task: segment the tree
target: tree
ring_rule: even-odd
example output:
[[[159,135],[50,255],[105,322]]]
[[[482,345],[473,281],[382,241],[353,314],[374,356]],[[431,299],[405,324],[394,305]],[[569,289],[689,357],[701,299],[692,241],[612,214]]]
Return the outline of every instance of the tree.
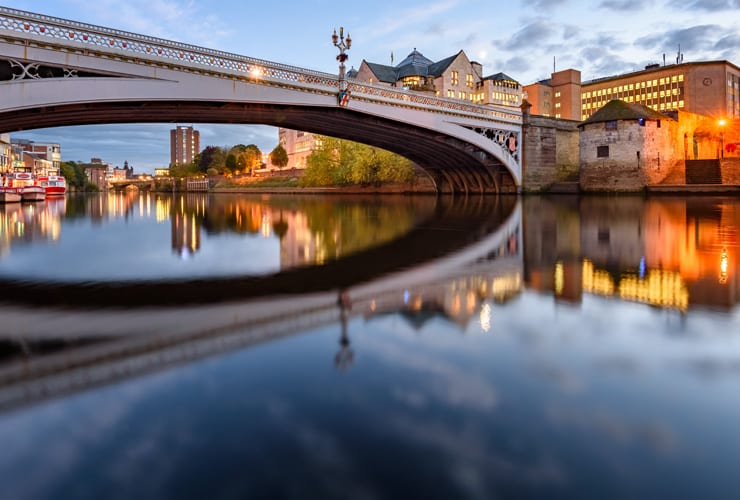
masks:
[[[256,169],[261,167],[262,159],[262,153],[260,149],[255,144],[250,144],[245,147],[243,154],[244,156],[245,170],[251,172]]]
[[[229,153],[226,157],[225,163],[225,167],[227,171],[232,172],[237,169],[237,161],[236,157],[233,153],[229,152]]]
[[[307,167],[300,184],[306,186],[322,186],[339,185],[351,183],[360,184],[372,184],[384,182],[411,182],[415,176],[412,162],[394,153],[381,149],[354,142],[325,137],[320,137],[317,141],[317,145],[307,159]]]
[[[288,165],[289,161],[288,155],[285,149],[282,144],[278,144],[272,151],[270,154],[270,162],[274,165],[281,169]]]
[[[225,167],[226,153],[222,148],[214,146],[207,146],[201,153],[198,167],[198,171],[205,172],[210,168],[214,168],[220,172],[223,172]]]

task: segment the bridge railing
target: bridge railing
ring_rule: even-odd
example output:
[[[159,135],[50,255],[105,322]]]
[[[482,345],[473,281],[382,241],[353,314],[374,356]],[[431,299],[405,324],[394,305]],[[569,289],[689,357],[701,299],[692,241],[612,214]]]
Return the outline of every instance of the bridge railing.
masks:
[[[278,85],[325,93],[336,93],[339,89],[339,81],[336,75],[316,71],[148,36],[4,7],[0,7],[0,34],[4,33],[22,40],[33,40],[47,44],[53,43],[69,49],[123,55],[191,70],[195,68],[242,78],[257,84]],[[459,100],[443,98],[424,93],[350,80],[350,91],[353,99],[362,100],[443,113],[482,118],[515,124],[521,122],[521,114],[518,109],[501,106],[481,105]]]

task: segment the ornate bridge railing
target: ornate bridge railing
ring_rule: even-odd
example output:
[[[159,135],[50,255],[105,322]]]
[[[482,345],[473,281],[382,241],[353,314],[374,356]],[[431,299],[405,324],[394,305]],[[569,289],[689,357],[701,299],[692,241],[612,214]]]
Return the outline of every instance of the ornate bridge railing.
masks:
[[[316,93],[332,94],[339,91],[339,80],[335,75],[239,55],[93,25],[4,7],[0,7],[0,35],[6,39],[40,44],[74,52],[82,51],[91,55],[117,55],[151,64],[166,64],[173,68],[194,72],[207,72],[217,75],[227,75],[259,84],[274,85]],[[428,94],[349,80],[349,88],[353,99],[489,121],[513,125],[521,124],[521,114],[516,110],[500,106],[487,106],[433,96]],[[34,65],[11,60],[11,80],[43,77],[34,71]],[[77,72],[64,70],[64,77],[78,77]]]

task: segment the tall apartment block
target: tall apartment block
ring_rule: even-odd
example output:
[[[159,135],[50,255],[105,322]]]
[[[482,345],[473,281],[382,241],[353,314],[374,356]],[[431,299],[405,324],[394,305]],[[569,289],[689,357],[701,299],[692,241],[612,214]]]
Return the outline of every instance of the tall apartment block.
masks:
[[[192,126],[178,126],[174,129],[170,130],[170,149],[171,154],[170,165],[183,165],[191,163],[196,155],[200,152],[200,142],[199,131],[195,130]]]

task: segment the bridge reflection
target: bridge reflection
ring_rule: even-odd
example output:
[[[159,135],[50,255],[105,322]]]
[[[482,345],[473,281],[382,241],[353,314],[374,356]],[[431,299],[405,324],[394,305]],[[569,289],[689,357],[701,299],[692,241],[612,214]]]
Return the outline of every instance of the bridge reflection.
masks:
[[[337,361],[339,367],[349,365],[350,339],[345,325],[354,317],[370,317],[392,310],[405,311],[412,316],[433,310],[463,323],[471,320],[482,301],[499,299],[520,289],[522,280],[520,204],[515,197],[506,197],[493,203],[485,199],[436,203],[434,213],[403,236],[389,242],[318,266],[292,268],[269,276],[203,280],[139,283],[36,283],[2,280],[9,293],[0,309],[3,319],[0,334],[5,361],[0,366],[0,408],[8,408],[157,370],[176,364],[265,342],[331,324],[344,324]],[[431,246],[430,241],[439,239],[441,227],[446,236],[444,243]],[[127,308],[119,307],[122,296],[126,297]]]

